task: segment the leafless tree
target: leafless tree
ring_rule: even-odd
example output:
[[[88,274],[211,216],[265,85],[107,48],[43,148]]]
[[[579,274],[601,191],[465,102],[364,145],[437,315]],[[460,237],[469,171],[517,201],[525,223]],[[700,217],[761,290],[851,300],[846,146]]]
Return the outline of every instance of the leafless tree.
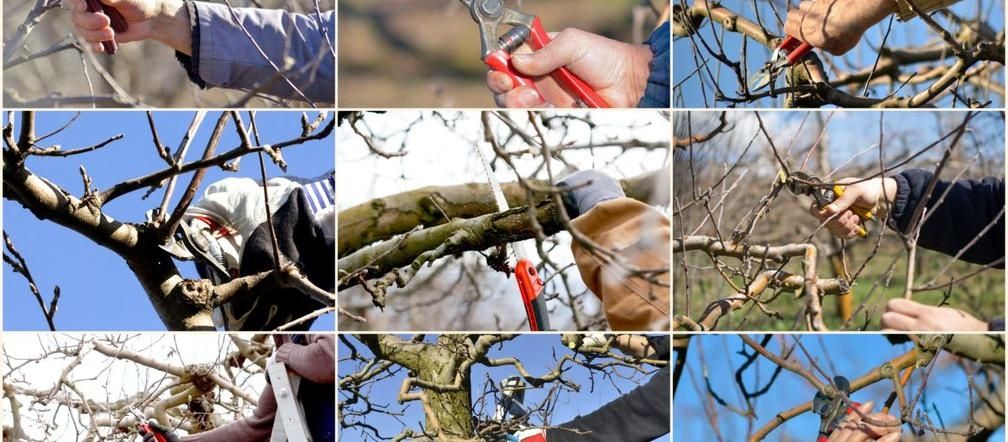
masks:
[[[257,403],[261,388],[267,388],[263,375],[267,359],[275,349],[268,335],[193,335],[172,337],[168,335],[47,335],[19,334],[5,339],[3,357],[5,375],[3,382],[5,422],[3,440],[30,441],[57,440],[100,441],[136,441],[140,423],[152,418],[165,427],[181,429],[191,434],[206,431],[231,422],[251,413]]]
[[[828,105],[847,107],[915,108],[941,103],[944,107],[997,107],[1004,102],[1004,32],[991,24],[990,17],[1005,15],[1003,1],[975,2],[973,17],[962,17],[955,6],[931,15],[924,14],[918,18],[929,32],[919,37],[920,43],[897,48],[886,43],[890,33],[895,27],[892,19],[887,20],[882,41],[860,44],[869,51],[866,55],[853,51],[843,56],[824,56],[814,51],[780,75],[787,80],[783,86],[771,85],[767,90],[750,90],[750,80],[763,64],[761,60],[769,59],[771,51],[782,43],[784,17],[791,1],[743,2],[720,2],[701,0],[677,0],[673,7],[673,34],[676,39],[688,39],[688,45],[677,45],[676,64],[691,67],[675,80],[674,94],[677,105],[685,107],[743,106],[780,107],[820,107]],[[685,99],[686,92],[700,91],[702,99]]]
[[[819,189],[830,189],[843,177],[856,177],[854,183],[880,176],[890,176],[912,166],[934,170],[934,181],[1003,176],[1004,120],[1000,113],[917,113],[911,128],[904,119],[890,125],[885,113],[745,113],[685,112],[677,114],[674,168],[675,183],[673,256],[675,269],[674,328],[688,330],[734,329],[739,330],[769,329],[827,330],[830,325],[843,329],[878,328],[878,318],[888,297],[900,296],[938,305],[948,304],[989,321],[1003,312],[1003,257],[986,265],[965,264],[957,259],[972,243],[953,256],[944,256],[918,248],[919,231],[930,213],[916,213],[904,232],[888,228],[889,218],[866,222],[867,236],[844,242],[831,235],[808,212],[813,198],[786,190],[799,175],[820,177],[821,182],[804,183]],[[1000,210],[982,232],[996,227],[1005,214],[1003,205]],[[948,193],[932,194],[933,185],[923,199],[934,198],[938,208]],[[836,299],[835,315],[824,315],[826,299]],[[847,155],[842,165],[833,162]],[[877,130],[878,136],[863,135]],[[850,119],[839,123],[834,118]]]
[[[174,151],[159,137],[154,114],[147,113],[151,136],[151,148],[146,153],[162,158],[164,168],[101,189],[97,188],[83,166],[79,169],[85,190],[77,197],[55,182],[33,172],[29,166],[34,161],[66,161],[104,147],[123,137],[117,134],[94,146],[71,148],[46,144],[46,140],[75,123],[75,117],[48,134],[36,133],[36,112],[26,111],[17,116],[10,112],[3,130],[3,198],[17,202],[43,222],[51,222],[72,230],[118,255],[134,274],[166,327],[173,330],[213,329],[212,310],[226,303],[257,296],[263,291],[290,288],[298,290],[317,304],[316,310],[300,312],[281,328],[299,327],[319,316],[335,311],[335,296],[315,284],[274,245],[275,268],[217,285],[206,279],[185,279],[169,254],[161,247],[173,236],[185,210],[193,201],[207,170],[214,168],[236,171],[243,156],[265,156],[284,169],[283,151],[311,141],[329,139],[336,124],[332,114],[322,112],[310,117],[306,114],[291,114],[291,124],[300,128],[298,136],[285,140],[261,140],[254,113],[247,114],[247,124],[239,112],[221,112],[200,158],[191,160],[187,155],[193,134],[206,114],[197,112],[188,131]],[[114,219],[103,210],[105,205],[126,194],[142,191],[152,194],[160,190],[162,194],[150,220],[144,220],[142,213],[128,221]],[[55,329],[52,319],[60,293],[56,292],[47,308],[32,278],[28,266],[5,232],[7,246],[4,261],[27,279],[51,328]],[[230,127],[237,132],[241,145],[218,150],[221,134]],[[188,173],[192,176],[174,207],[169,207],[179,179]],[[265,170],[260,162],[261,178],[265,182]],[[138,146],[133,155],[143,155]],[[43,118],[56,114],[42,113]]]
[[[526,366],[517,355],[519,346],[547,347],[548,340],[561,340],[566,347],[573,341],[567,337],[540,335],[443,334],[435,336],[417,335],[409,337],[379,334],[340,335],[341,343],[349,350],[349,354],[341,354],[340,365],[353,369],[340,369],[339,388],[340,399],[339,410],[341,428],[357,430],[368,440],[429,440],[476,441],[497,440],[504,435],[530,425],[549,428],[565,428],[549,424],[560,391],[590,394],[590,389],[582,391],[583,386],[571,379],[582,369],[591,383],[625,381],[640,383],[657,369],[667,365],[667,361],[625,356],[611,347],[611,342],[601,347],[575,346],[570,353],[554,354],[555,366],[543,372]],[[528,415],[500,420],[493,419],[494,407],[500,399],[499,380],[487,379],[481,391],[480,380],[473,378],[472,371],[476,366],[493,367],[512,367],[514,372],[531,389],[550,389],[542,403],[524,403]],[[378,415],[397,417],[403,415],[405,407],[421,407],[425,421],[417,426],[404,422],[402,428],[379,428],[372,423]],[[377,384],[401,382],[397,397],[379,397],[375,392]],[[402,407],[391,405],[396,400]]]
[[[628,277],[655,280],[668,277],[668,269],[637,269],[621,261],[617,252],[594,244],[571,226],[555,183],[564,175],[582,166],[602,168],[619,163],[624,155],[658,160],[669,152],[668,139],[637,138],[635,128],[667,124],[664,114],[651,114],[637,122],[629,119],[611,123],[603,116],[586,113],[494,113],[430,114],[347,115],[345,136],[362,139],[368,153],[384,166],[401,162],[408,171],[411,152],[423,151],[426,156],[438,148],[434,139],[415,140],[407,134],[423,121],[442,121],[446,133],[459,137],[470,146],[485,142],[495,151],[487,168],[508,170],[517,181],[500,183],[511,210],[499,211],[482,166],[478,162],[470,182],[423,187],[389,195],[381,195],[342,209],[338,218],[338,279],[341,307],[352,315],[340,324],[345,329],[482,329],[514,330],[525,327],[524,320],[501,310],[502,301],[519,299],[512,281],[503,295],[494,281],[510,273],[508,243],[535,239],[534,258],[546,284],[545,291],[553,316],[570,318],[571,325],[556,325],[561,329],[599,329],[606,325],[601,310],[586,307],[595,302],[578,276],[571,258],[559,258],[571,241],[584,245],[601,259],[628,267]],[[668,206],[668,169],[653,163],[633,165],[642,172],[620,180],[628,197],[659,206]],[[393,128],[384,122],[398,117],[411,122]],[[380,314],[375,307],[392,310]]]
[[[688,394],[703,402],[701,414],[712,429],[711,440],[726,441],[726,429],[717,416],[723,413],[740,416],[746,423],[744,433],[748,441],[793,440],[779,429],[782,425],[813,410],[813,402],[799,400],[797,404],[772,416],[757,416],[756,407],[760,400],[773,395],[794,395],[795,391],[780,381],[786,377],[799,378],[826,397],[840,399],[844,408],[866,401],[863,391],[889,391],[885,401],[875,401],[874,412],[899,413],[898,421],[885,422],[853,408],[863,422],[881,427],[909,425],[912,431],[904,430],[899,440],[985,441],[996,430],[1004,426],[1004,335],[885,335],[893,344],[909,342],[913,347],[887,360],[867,360],[860,355],[840,354],[829,344],[854,336],[766,335],[757,337],[744,335],[679,335],[673,346],[677,354],[673,382],[674,395]],[[954,404],[925,405],[924,400],[937,388],[931,380],[943,376],[961,376],[965,383],[962,387],[964,403],[969,409],[963,413],[949,410]],[[836,371],[833,360],[851,357],[860,371],[848,373],[850,388],[846,395],[835,382]],[[703,344],[724,339],[726,345],[738,344],[742,349],[726,358],[705,353]],[[688,391],[680,392],[681,374],[689,372]],[[727,381],[715,380],[726,373],[734,373],[734,379]],[[821,350],[811,349],[810,340],[817,340]],[[953,422],[946,421],[950,415],[966,415]],[[685,403],[680,403],[677,412],[687,413]]]

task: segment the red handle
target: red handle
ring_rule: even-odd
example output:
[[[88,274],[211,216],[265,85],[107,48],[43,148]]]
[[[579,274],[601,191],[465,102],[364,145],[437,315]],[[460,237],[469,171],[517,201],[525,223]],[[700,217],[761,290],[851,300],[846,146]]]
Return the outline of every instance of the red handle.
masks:
[[[105,13],[110,19],[110,24],[113,30],[118,33],[124,32],[128,30],[128,23],[118,10],[112,7],[102,4],[100,0],[86,0],[87,11],[92,13],[101,12]],[[113,56],[118,50],[117,44],[114,40],[102,41],[103,48],[105,52]]]
[[[146,434],[148,433],[152,434],[157,442],[167,442],[166,437],[160,433],[152,429],[150,425],[146,423],[140,423],[140,429],[142,430],[142,434]]]
[[[782,43],[781,42],[780,48],[788,51],[787,61],[789,66],[790,65],[794,64],[804,57],[808,52],[814,48],[811,44],[802,41],[795,37],[788,35]]]
[[[541,331],[548,328],[548,321],[547,317],[548,313],[545,308],[545,304],[543,300],[539,299],[539,295],[543,289],[544,285],[534,265],[527,259],[522,259],[517,262],[515,269],[515,274],[526,312],[531,331]]]
[[[538,91],[532,79],[524,76],[516,71],[511,62],[511,58],[510,54],[503,50],[499,50],[489,55],[484,61],[494,71],[506,73],[512,80],[513,87],[526,86],[534,88]]]
[[[610,108],[609,104],[592,88],[566,68],[562,67],[551,73],[552,77],[570,92],[578,96],[584,105],[591,108]],[[541,49],[552,40],[549,35],[544,29],[539,17],[535,17],[532,24],[531,33],[528,40],[528,44],[535,50]]]

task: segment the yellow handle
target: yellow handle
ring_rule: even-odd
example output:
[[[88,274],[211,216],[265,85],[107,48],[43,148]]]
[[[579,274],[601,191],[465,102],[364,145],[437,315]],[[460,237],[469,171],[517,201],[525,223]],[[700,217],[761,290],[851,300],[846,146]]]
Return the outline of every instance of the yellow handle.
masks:
[[[863,224],[870,220],[875,220],[872,210],[857,206],[851,206],[849,209],[859,217],[862,221],[862,225],[858,226],[857,235],[863,238],[868,236],[867,226]],[[845,186],[837,184],[833,185],[833,192],[836,198],[839,198],[843,196],[845,190]]]

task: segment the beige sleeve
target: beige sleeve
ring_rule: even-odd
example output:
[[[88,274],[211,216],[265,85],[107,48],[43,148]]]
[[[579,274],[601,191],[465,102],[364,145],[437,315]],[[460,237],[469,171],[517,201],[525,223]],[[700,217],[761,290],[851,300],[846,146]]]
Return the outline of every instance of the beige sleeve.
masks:
[[[908,4],[908,2],[912,1],[917,8],[926,13],[932,12],[939,9],[947,7],[962,0],[894,0],[898,7],[898,17],[900,21],[906,21],[917,16],[917,15]]]
[[[628,265],[618,265],[601,258],[575,241],[572,246],[575,261],[586,285],[601,300],[606,317],[613,331],[665,331],[669,329],[670,319],[670,275],[669,270],[670,248],[670,226],[668,217],[644,203],[627,197],[603,202],[572,221],[572,226],[601,247],[614,251]],[[651,271],[651,275],[646,277],[628,272],[628,269]]]

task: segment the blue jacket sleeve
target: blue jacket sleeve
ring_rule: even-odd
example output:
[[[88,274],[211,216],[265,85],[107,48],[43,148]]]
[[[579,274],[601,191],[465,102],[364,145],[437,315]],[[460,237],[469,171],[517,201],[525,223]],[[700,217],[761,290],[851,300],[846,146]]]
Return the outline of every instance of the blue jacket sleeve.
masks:
[[[650,65],[650,73],[644,95],[638,103],[638,108],[668,108],[670,104],[670,69],[671,65],[670,52],[670,33],[669,22],[666,21],[652,33],[646,44],[651,48],[653,55]]]
[[[317,14],[297,14],[284,11],[250,8],[234,8],[235,19],[227,5],[207,2],[189,2],[188,6],[192,27],[192,56],[178,55],[191,80],[202,87],[212,86],[261,92],[283,98],[329,103],[335,102],[335,10]],[[291,62],[285,75],[289,82],[277,72],[285,70],[285,60]]]
[[[962,260],[978,264],[988,264],[1004,257],[1004,240],[1005,222],[1003,214],[999,215],[1005,204],[1005,181],[991,176],[976,180],[938,181],[927,203],[929,217],[921,228],[918,244],[924,248],[953,256],[982,234],[961,256]],[[921,203],[933,173],[925,170],[911,169],[894,176],[897,183],[897,192],[890,216],[890,227],[905,232],[908,228],[916,208]],[[949,191],[939,206],[935,205],[946,191]],[[1003,262],[996,267],[1004,268]]]

